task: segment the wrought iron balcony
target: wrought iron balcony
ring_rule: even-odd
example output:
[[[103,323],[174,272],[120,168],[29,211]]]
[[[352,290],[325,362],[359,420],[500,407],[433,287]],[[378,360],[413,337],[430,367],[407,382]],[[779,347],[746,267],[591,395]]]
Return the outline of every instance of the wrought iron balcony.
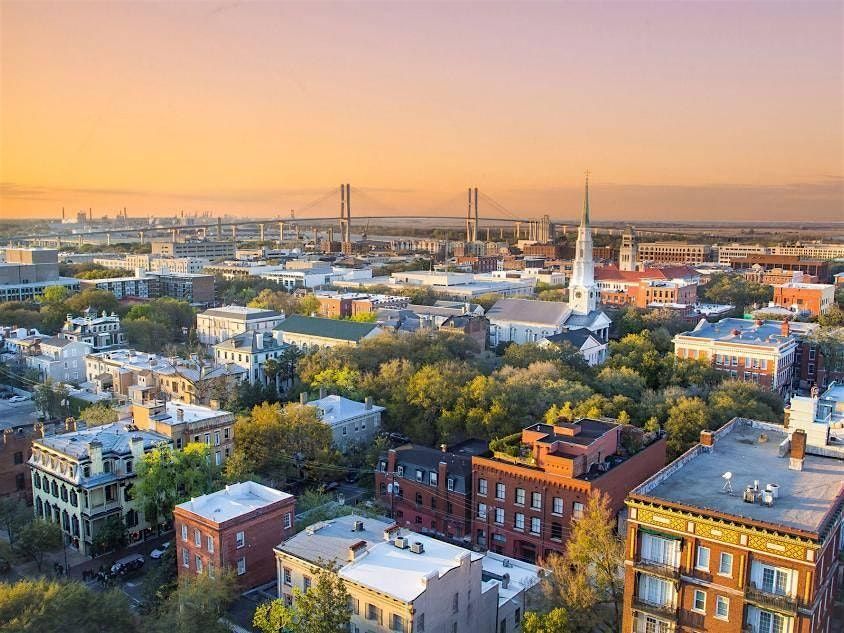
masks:
[[[747,601],[755,604],[761,607],[788,614],[794,614],[800,605],[797,599],[792,597],[764,589],[751,582],[746,591],[745,596]]]
[[[673,580],[679,580],[680,574],[679,566],[676,567],[663,562],[650,560],[640,557],[634,563],[634,567],[638,570],[668,579]]]
[[[633,608],[644,613],[668,620],[676,623],[678,616],[678,610],[673,604],[654,604],[643,599],[637,596],[633,596]]]

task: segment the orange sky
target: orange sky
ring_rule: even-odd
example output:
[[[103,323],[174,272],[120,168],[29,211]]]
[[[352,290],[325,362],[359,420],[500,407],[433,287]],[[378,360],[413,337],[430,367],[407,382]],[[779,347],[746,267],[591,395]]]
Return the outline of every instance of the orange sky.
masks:
[[[369,192],[372,198],[355,200],[355,212],[462,212],[465,187],[477,186],[516,213],[575,217],[585,168],[593,171],[595,219],[844,220],[844,9],[841,2],[478,3],[178,2],[0,2],[0,217],[59,217],[61,210],[93,207],[96,216],[127,205],[130,215],[167,214],[178,210],[269,215],[300,207],[342,181]],[[316,210],[332,212],[333,201]]]

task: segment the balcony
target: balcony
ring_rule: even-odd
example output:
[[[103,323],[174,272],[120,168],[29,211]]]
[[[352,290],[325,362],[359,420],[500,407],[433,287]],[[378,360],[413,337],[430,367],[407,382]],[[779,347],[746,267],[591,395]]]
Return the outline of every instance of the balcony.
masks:
[[[662,620],[639,613],[634,620],[632,633],[675,633],[677,629],[676,623],[670,620]]]
[[[752,581],[746,590],[745,597],[746,601],[763,608],[790,615],[795,615],[799,606],[798,600],[789,596],[777,593],[760,588]]]
[[[633,608],[643,613],[667,620],[675,624],[678,617],[677,608],[671,604],[664,604],[660,605],[651,603],[635,595],[632,604]]]
[[[654,561],[639,557],[634,563],[634,568],[638,570],[670,580],[675,581],[679,580],[680,576],[680,571],[678,567],[659,561]]]

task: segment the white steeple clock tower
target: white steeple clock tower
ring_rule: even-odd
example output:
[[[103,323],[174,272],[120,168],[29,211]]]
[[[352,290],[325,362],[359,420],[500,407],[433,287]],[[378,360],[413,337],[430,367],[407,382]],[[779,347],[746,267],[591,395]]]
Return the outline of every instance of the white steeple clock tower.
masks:
[[[594,271],[593,248],[591,230],[589,222],[589,194],[588,171],[586,177],[584,206],[576,244],[576,255],[573,265],[573,271],[569,286],[569,305],[574,314],[587,314],[596,309],[598,304],[599,292],[594,280]]]

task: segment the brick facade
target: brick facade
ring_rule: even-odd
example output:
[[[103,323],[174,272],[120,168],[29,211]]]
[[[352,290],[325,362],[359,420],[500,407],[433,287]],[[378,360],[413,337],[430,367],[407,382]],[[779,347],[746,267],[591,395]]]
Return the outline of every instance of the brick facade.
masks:
[[[32,484],[29,472],[28,460],[31,456],[32,432],[25,428],[10,429],[3,430],[0,446],[0,497],[14,496],[26,500],[27,504],[32,504]]]

